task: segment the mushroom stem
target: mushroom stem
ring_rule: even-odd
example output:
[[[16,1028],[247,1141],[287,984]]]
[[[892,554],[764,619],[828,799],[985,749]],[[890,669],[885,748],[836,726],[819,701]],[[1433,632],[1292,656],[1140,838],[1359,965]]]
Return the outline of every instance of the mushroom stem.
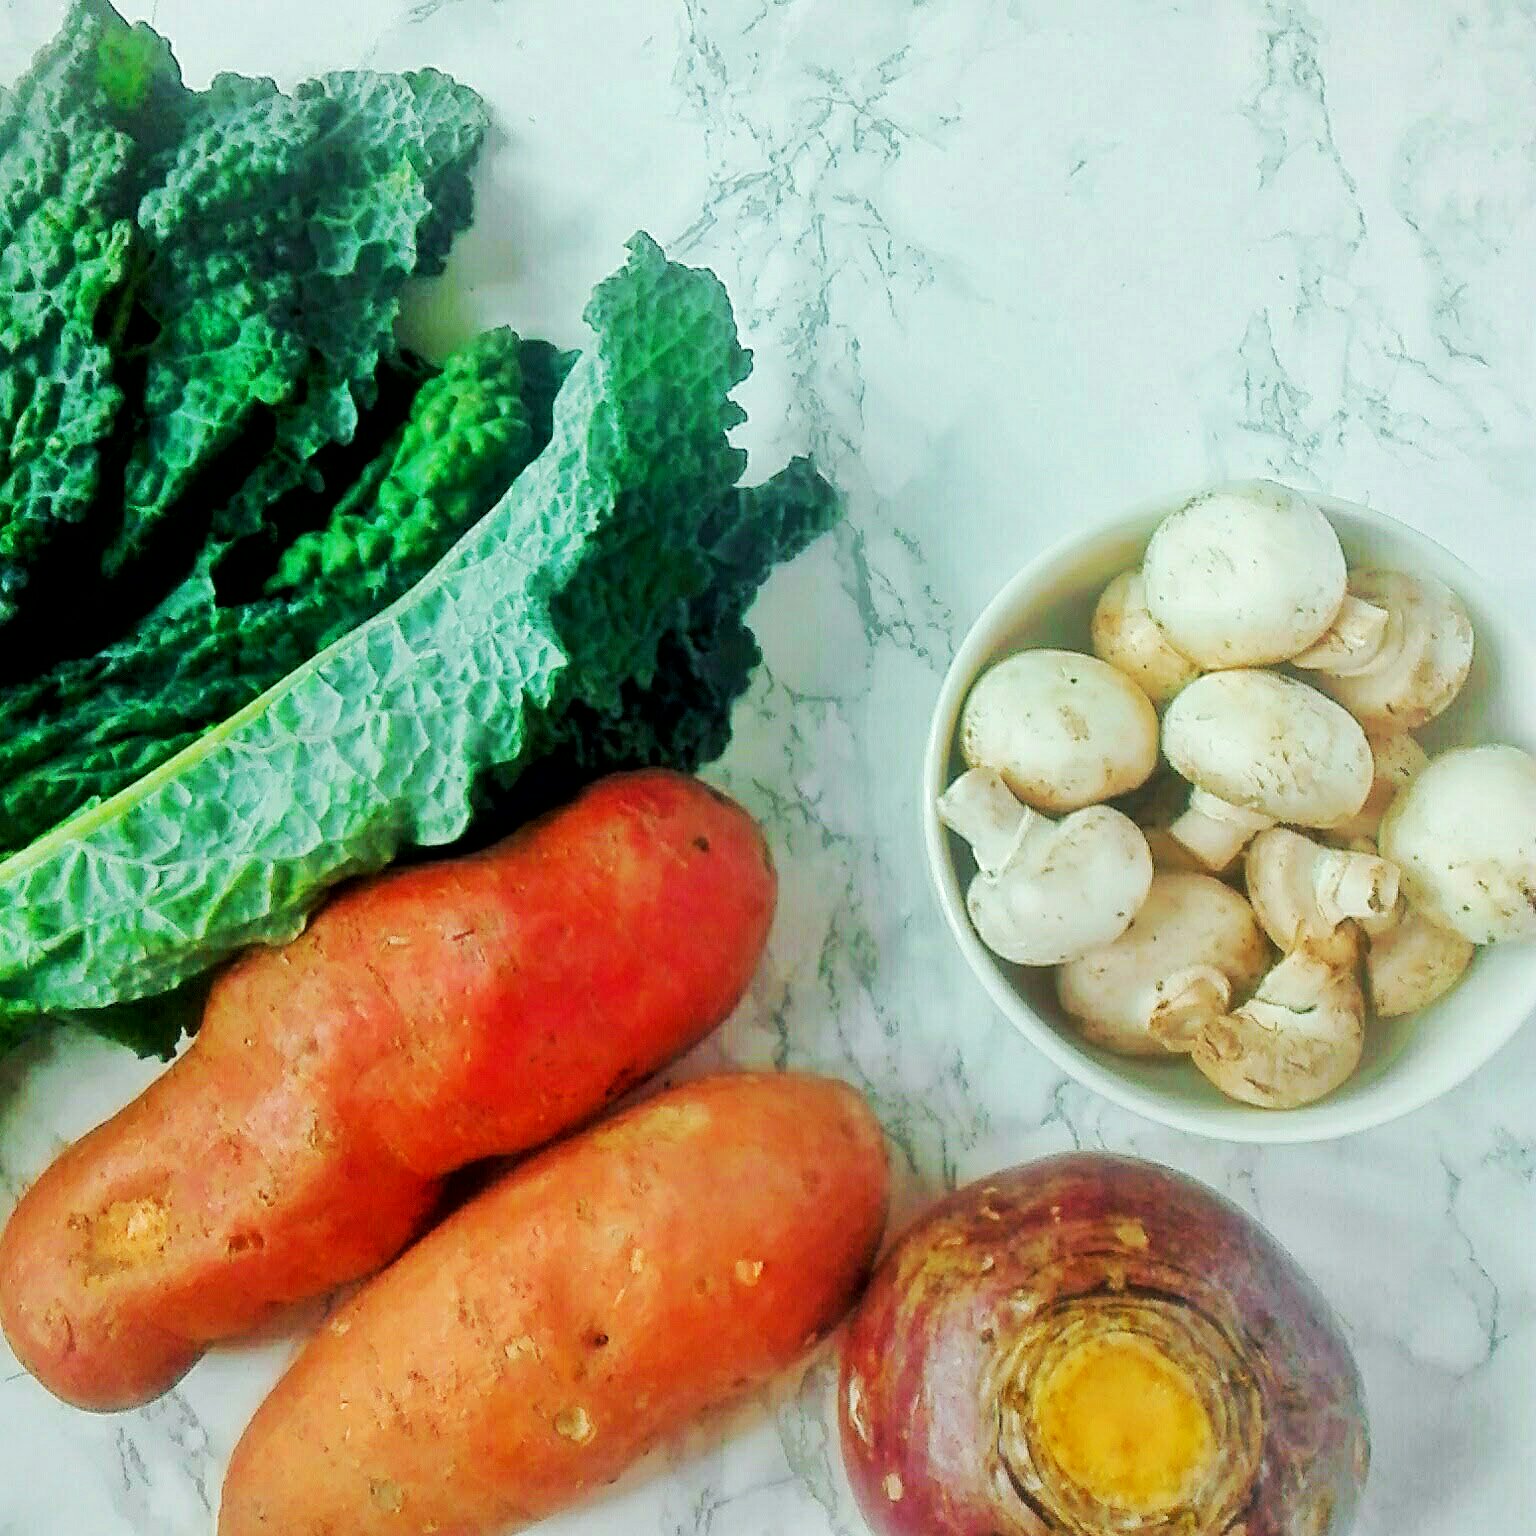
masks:
[[[1396,866],[1378,856],[1318,847],[1312,877],[1314,896],[1318,909],[1331,928],[1347,920],[1376,918],[1391,911],[1398,898],[1400,872]]]
[[[1197,786],[1191,793],[1188,808],[1168,828],[1171,836],[1193,854],[1205,868],[1214,871],[1224,870],[1254,835],[1274,825],[1277,818],[1230,803]]]
[[[1458,694],[1468,675],[1474,651],[1474,635],[1468,614],[1457,596],[1440,581],[1387,571],[1357,571],[1350,582],[1351,600],[1386,612],[1386,626],[1377,640],[1344,657],[1330,656],[1326,644],[1291,659],[1296,665],[1318,671],[1320,684],[1369,729],[1378,733],[1421,726],[1444,711]]]
[[[1327,936],[1351,919],[1375,920],[1390,911],[1397,899],[1400,873],[1396,865],[1371,853],[1327,848],[1288,828],[1276,827],[1262,832],[1248,848],[1245,872],[1250,901],[1268,936],[1283,950],[1289,950],[1303,939]]]
[[[936,807],[941,822],[970,844],[979,871],[986,876],[995,876],[1014,863],[1033,829],[1053,826],[1050,820],[1020,801],[1007,786],[1000,774],[988,768],[971,769],[958,777],[938,799]]]
[[[1102,805],[1088,806],[1057,821],[1020,804],[998,771],[979,767],[963,773],[937,801],[939,819],[970,841],[979,867],[966,892],[966,908],[979,939],[999,957],[1020,965],[1060,965],[1121,936],[1145,900],[1153,878],[1152,860],[1141,831],[1124,814]]]
[[[1171,1051],[1189,1051],[1203,1026],[1224,1014],[1231,1002],[1232,988],[1228,977],[1217,967],[1210,965],[1193,965],[1171,973],[1157,984],[1158,997],[1147,1020],[1147,1031]]]
[[[1353,675],[1370,667],[1376,662],[1389,633],[1390,614],[1388,609],[1365,601],[1353,595],[1346,595],[1338,614],[1328,630],[1315,644],[1291,658],[1291,664],[1302,669],[1327,671],[1339,675]],[[1399,617],[1398,629],[1400,639],[1401,621]]]

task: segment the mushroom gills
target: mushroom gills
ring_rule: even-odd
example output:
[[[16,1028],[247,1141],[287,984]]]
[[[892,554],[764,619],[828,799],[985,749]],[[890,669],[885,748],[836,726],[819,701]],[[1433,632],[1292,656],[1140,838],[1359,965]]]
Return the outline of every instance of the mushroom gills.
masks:
[[[1290,658],[1290,665],[1307,670],[1318,670],[1343,675],[1351,675],[1367,670],[1376,663],[1387,640],[1392,616],[1391,610],[1365,601],[1351,593],[1346,596],[1338,614],[1330,627],[1319,640],[1305,650]]]
[[[1365,1000],[1356,972],[1359,940],[1347,925],[1325,940],[1305,939],[1267,974],[1254,996],[1236,1011],[1206,1025],[1191,1052],[1196,1066],[1221,1092],[1234,1099],[1262,1108],[1295,1108],[1317,1101],[1341,1085],[1353,1073],[1363,1051]]]

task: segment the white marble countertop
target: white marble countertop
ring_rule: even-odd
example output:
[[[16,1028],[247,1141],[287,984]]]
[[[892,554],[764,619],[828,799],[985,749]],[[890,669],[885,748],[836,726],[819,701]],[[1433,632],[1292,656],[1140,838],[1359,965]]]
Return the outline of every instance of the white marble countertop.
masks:
[[[1201,1142],[1134,1118],[1067,1082],[1001,1021],[944,932],[922,863],[915,796],[920,738],[943,669],[966,625],[1009,572],[1060,531],[1161,491],[1221,476],[1265,473],[1373,504],[1429,531],[1474,564],[1509,602],[1536,613],[1536,12],[1521,0],[1090,0],[261,0],[134,0],[170,36],[193,83],[224,67],[294,79],[329,67],[442,65],[484,92],[498,116],[476,226],[415,322],[428,335],[496,322],[577,343],[581,302],[638,226],[727,281],[759,366],[744,395],[764,469],[809,444],[850,494],[848,524],[775,580],[758,613],[769,661],[719,776],[769,822],[784,881],[771,955],[746,1005],[699,1060],[791,1064],[844,1074],[872,1095],[902,1159],[902,1212],[946,1184],[1073,1145],[1139,1153],[1200,1175],[1264,1220],[1334,1301],[1358,1350],[1373,1413],[1375,1460],[1360,1536],[1525,1536],[1536,1493],[1536,1028],[1439,1104],[1385,1129],[1326,1146],[1260,1149]],[[286,1336],[212,1354],[160,1403],[133,1413],[90,1418],[56,1404],[0,1351],[0,1536],[207,1536],[232,1442],[290,1352]],[[548,1524],[550,1536],[812,1536],[863,1532],[838,1464],[826,1354],[799,1378],[657,1455],[605,1503]],[[62,1143],[125,1101],[153,1072],[107,1047],[62,1037],[0,1066],[0,1170],[13,1193]],[[62,15],[62,0],[0,0],[0,74],[11,77]]]

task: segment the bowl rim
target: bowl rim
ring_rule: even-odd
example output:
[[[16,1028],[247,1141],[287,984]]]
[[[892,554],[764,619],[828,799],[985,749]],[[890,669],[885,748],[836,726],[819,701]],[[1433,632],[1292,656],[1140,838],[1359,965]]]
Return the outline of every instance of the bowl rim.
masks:
[[[1002,585],[971,623],[946,670],[933,706],[921,764],[919,814],[931,883],[947,925],[973,973],[1011,1025],[1060,1070],[1122,1108],[1173,1129],[1219,1141],[1254,1144],[1299,1144],[1334,1140],[1395,1121],[1422,1108],[1466,1081],[1508,1044],[1530,1016],[1530,1010],[1512,1016],[1507,1032],[1492,1036],[1450,1070],[1396,1094],[1337,1101],[1329,1097],[1294,1110],[1271,1110],[1234,1102],[1206,1109],[1187,1109],[1126,1080],[1071,1043],[1010,984],[970,923],[960,882],[935,805],[946,784],[961,707],[969,687],[996,646],[995,631],[1017,615],[1020,594],[1074,554],[1121,537],[1143,537],[1149,521],[1209,492],[1250,486],[1266,476],[1218,480],[1140,500],[1127,509],[1082,526],[1038,551]],[[1460,556],[1417,527],[1364,504],[1318,492],[1298,490],[1327,514],[1339,513],[1423,547],[1435,562],[1465,574],[1465,594],[1476,608],[1505,617],[1503,606],[1488,595],[1483,579]],[[1536,671],[1536,652],[1516,638],[1531,670]],[[1512,636],[1501,636],[1501,651]]]

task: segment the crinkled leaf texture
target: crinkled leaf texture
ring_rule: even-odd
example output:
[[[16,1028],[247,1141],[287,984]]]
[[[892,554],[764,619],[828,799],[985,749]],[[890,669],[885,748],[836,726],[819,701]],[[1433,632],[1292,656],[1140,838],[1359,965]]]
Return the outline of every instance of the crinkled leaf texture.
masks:
[[[146,355],[145,428],[128,462],[122,527],[103,560],[109,578],[131,566],[162,533],[159,524],[173,512],[208,517],[189,490],[245,473],[212,520],[212,537],[226,540],[258,531],[267,507],[307,479],[313,458],[331,443],[350,441],[371,398],[379,362],[393,351],[400,293],[414,273],[440,271],[447,247],[472,214],[466,174],[482,142],[487,117],[476,94],[433,70],[410,76],[360,72],[329,75],[283,96],[272,83],[222,75],[196,102],[185,137],[162,182],[144,198],[138,214],[150,255],[139,302],[160,328]]]
[[[138,1045],[155,1044],[136,1007],[123,1027],[120,1007],[181,986],[246,944],[289,939],[329,886],[384,864],[406,845],[442,846],[464,835],[491,779],[511,787],[535,758],[601,766],[628,760],[692,760],[723,746],[729,708],[758,658],[740,617],[765,572],[829,523],[836,511],[832,493],[802,464],[754,493],[733,490],[745,460],[725,435],[742,418],[729,393],[748,371],[724,291],[712,275],[669,263],[649,238],[636,236],[628,265],[598,288],[586,314],[595,338],[571,369],[555,403],[552,440],[503,498],[410,592],[144,779],[0,863],[0,1027],[19,1033],[44,1016],[104,1014]]]
[[[0,692],[0,856],[23,847],[69,816],[124,789],[406,591],[492,506],[549,436],[542,370],[559,365],[541,344],[523,342],[505,327],[483,333],[450,356],[441,372],[419,385],[405,423],[356,478],[323,527],[303,535],[281,553],[265,594],[239,604],[219,604],[204,581],[138,625],[126,638],[91,657],[69,661]]]
[[[293,503],[340,495],[346,484],[328,480],[342,448],[373,433],[381,380],[400,364],[394,333],[401,292],[413,275],[441,273],[452,241],[472,218],[471,170],[488,123],[477,94],[437,71],[333,73],[283,94],[271,80],[222,75],[201,93],[184,88],[168,43],[145,24],[130,27],[105,0],[73,0],[60,31],[10,94],[0,94],[0,678],[13,683],[58,660],[86,655],[123,638],[193,570],[210,573],[246,542],[270,543]]]
[[[106,451],[124,398],[115,378],[111,342],[113,302],[128,278],[133,238],[132,212],[145,186],[149,158],[142,143],[180,94],[179,74],[162,39],[145,27],[129,28],[107,4],[76,0],[63,28],[11,95],[0,96],[0,626],[15,615],[36,564],[64,553],[77,560],[80,528],[95,510]]]

